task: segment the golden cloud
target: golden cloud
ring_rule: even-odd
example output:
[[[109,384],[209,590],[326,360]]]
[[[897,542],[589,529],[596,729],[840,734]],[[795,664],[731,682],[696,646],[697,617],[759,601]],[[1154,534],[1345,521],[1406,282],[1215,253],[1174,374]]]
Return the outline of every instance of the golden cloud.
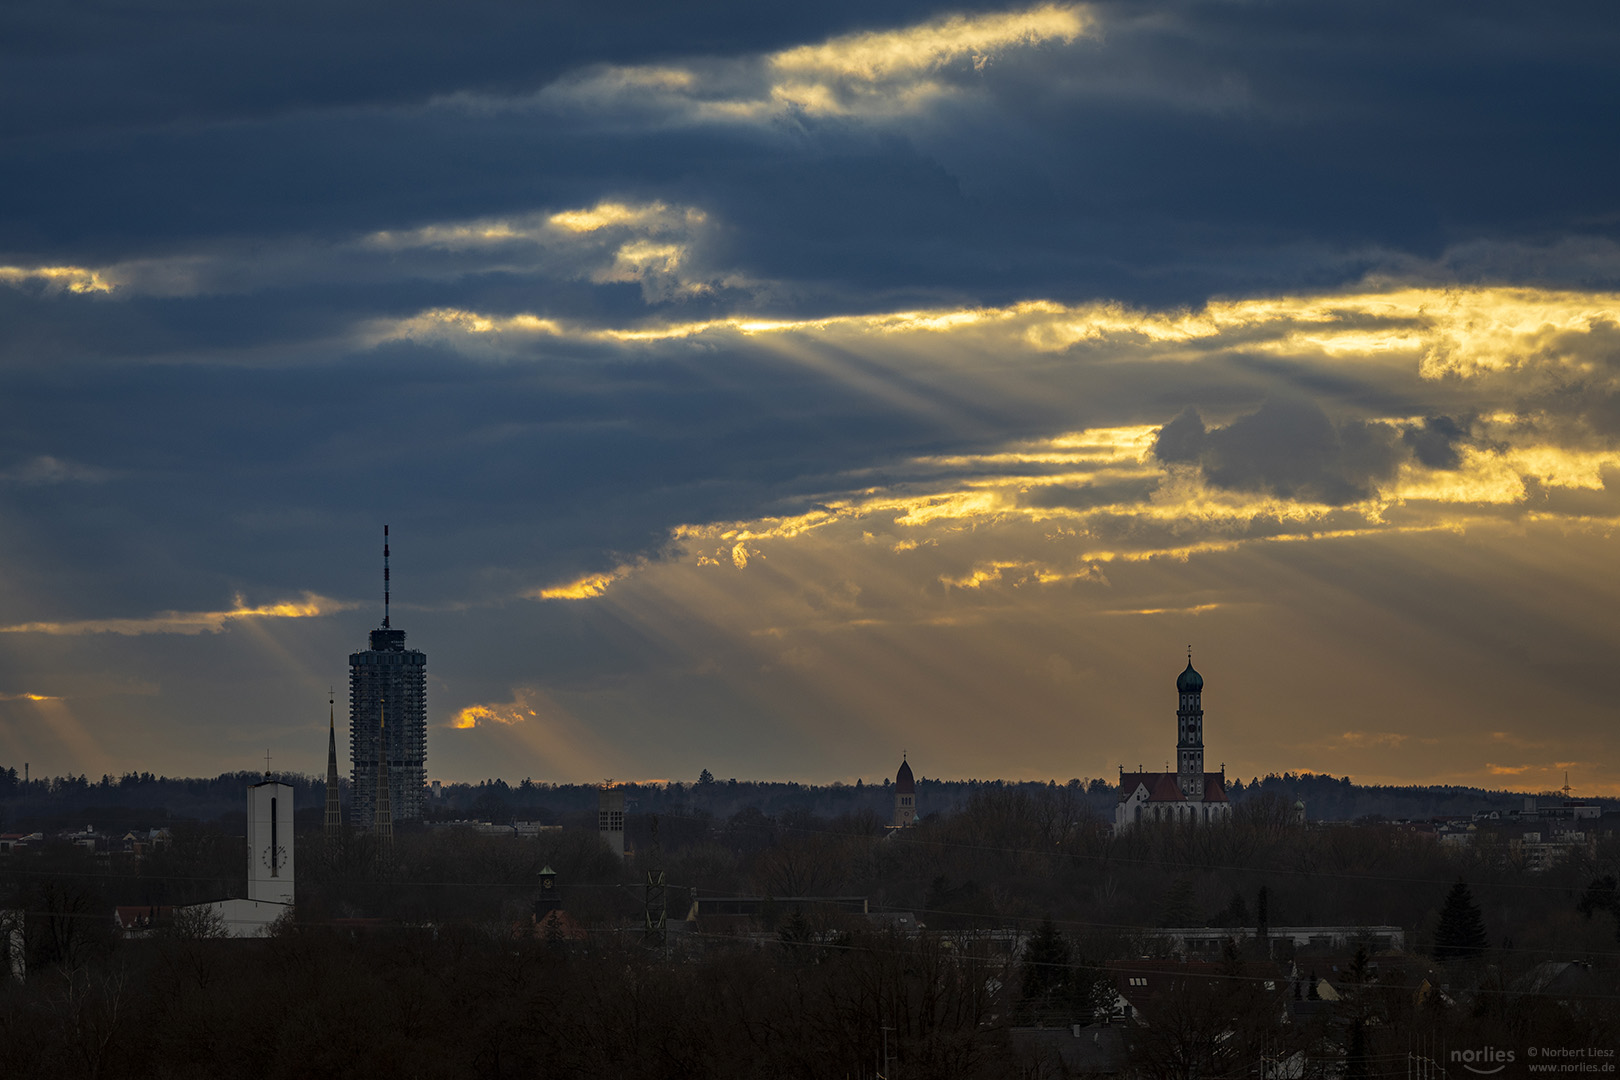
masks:
[[[475,704],[460,709],[449,723],[451,728],[464,730],[472,729],[490,724],[510,726],[537,718],[537,712],[530,707],[526,696],[519,694],[512,702],[501,704]]]
[[[974,455],[922,456],[891,470],[900,478],[912,472],[920,478],[820,499],[816,507],[797,515],[679,525],[671,531],[671,551],[701,566],[729,565],[741,569],[776,543],[799,543],[823,532],[849,529],[848,542],[871,546],[879,540],[872,522],[883,521],[883,549],[914,560],[927,550],[933,580],[946,589],[976,590],[1089,581],[1107,584],[1103,568],[1115,562],[1182,561],[1256,545],[1317,543],[1367,537],[1464,531],[1476,525],[1499,525],[1501,506],[1519,506],[1522,519],[1534,516],[1524,503],[1527,482],[1601,490],[1604,469],[1620,467],[1620,454],[1569,450],[1547,442],[1487,440],[1480,446],[1463,448],[1456,470],[1432,469],[1409,461],[1385,480],[1373,482],[1366,498],[1344,506],[1215,486],[1194,470],[1161,463],[1151,451],[1157,428],[1130,426],[1080,430]],[[628,566],[551,589],[542,598],[591,598],[638,569]],[[1072,505],[1037,496],[1122,482],[1129,494]],[[1155,614],[1168,608],[1146,607],[1129,610]],[[1398,432],[1400,418],[1380,422]],[[1040,554],[1021,550],[1038,543]]]
[[[1448,467],[1429,466],[1412,454],[1357,483],[1352,501],[1325,502],[1309,493],[1215,484],[1195,465],[1166,464],[1153,453],[1161,428],[1152,424],[1105,425],[1023,440],[975,454],[924,455],[895,465],[884,487],[863,486],[864,474],[851,473],[848,490],[824,493],[803,513],[737,521],[687,523],[672,529],[670,551],[699,565],[742,568],[777,544],[857,522],[865,535],[881,520],[889,550],[927,561],[928,580],[947,589],[976,590],[1102,578],[1106,564],[1194,558],[1254,545],[1323,542],[1367,536],[1453,531],[1546,515],[1544,503],[1531,504],[1530,491],[1601,492],[1620,467],[1620,452],[1594,437],[1574,446],[1557,422],[1498,401],[1474,412],[1467,437],[1455,443]],[[1107,343],[1111,362],[1195,364],[1239,350],[1295,354],[1300,363],[1335,366],[1384,365],[1407,379],[1443,380],[1451,391],[1477,376],[1507,377],[1530,368],[1585,371],[1603,345],[1594,335],[1620,313],[1620,294],[1484,287],[1438,289],[1388,284],[1327,294],[1210,302],[1199,310],[1147,311],[1116,304],[1063,305],[1041,300],[993,308],[916,310],[789,321],[740,317],[636,327],[596,327],[527,315],[492,316],[435,308],[388,331],[489,339],[493,349],[539,336],[631,343],[701,335],[796,336],[805,344],[874,355],[873,343],[896,347],[895,364],[952,363],[950,356],[1012,358]],[[629,566],[534,591],[538,599],[593,599],[638,568]],[[1427,423],[1421,415],[1357,417],[1356,423],[1397,449]],[[1611,527],[1615,517],[1588,511],[1559,519],[1582,527]],[[580,225],[616,221],[620,211],[599,207]],[[1038,528],[1045,550],[1036,553],[1020,538]],[[973,546],[951,541],[977,530],[984,534]],[[957,353],[935,347],[941,337],[962,343]]]
[[[1209,302],[1199,310],[1150,311],[1113,303],[1065,305],[1039,299],[1001,307],[914,310],[792,319],[734,315],[702,320],[604,327],[525,314],[497,316],[457,309],[433,309],[409,318],[375,325],[375,340],[411,335],[429,328],[469,335],[544,333],[583,341],[645,343],[705,337],[799,335],[837,346],[859,339],[903,339],[944,335],[994,354],[1062,352],[1082,345],[1111,346],[1139,359],[1184,364],[1232,347],[1330,363],[1410,363],[1425,380],[1472,376],[1530,368],[1567,375],[1592,375],[1604,346],[1591,336],[1597,329],[1620,323],[1620,294],[1482,287],[1430,288],[1392,287],[1324,295]],[[596,272],[605,275],[673,272],[684,256],[680,245],[637,242],[616,248],[612,263]]]
[[[524,685],[513,689],[511,701],[475,703],[458,709],[447,725],[451,730],[467,733],[466,737],[492,741],[502,755],[547,765],[554,774],[578,779],[603,775],[603,769],[622,754],[604,743],[593,730],[542,689]]]
[[[0,265],[0,285],[41,287],[45,293],[115,293],[120,297],[239,293],[296,281],[392,279],[400,275],[439,278],[496,270],[574,280],[651,282],[656,296],[704,292],[721,283],[742,284],[736,275],[719,274],[712,280],[689,279],[688,250],[708,219],[701,209],[658,201],[638,203],[604,200],[592,206],[435,222],[408,228],[379,230],[352,240],[314,241],[296,238],[241,249],[221,244],[209,250],[125,261],[98,267]],[[532,327],[534,315],[498,320],[473,312],[458,312],[465,333]]]
[[[554,227],[575,233],[592,232],[608,228],[629,228],[643,231],[666,232],[681,228],[693,228],[705,222],[705,213],[693,207],[670,207],[659,200],[651,203],[636,205],[615,202],[602,202],[591,208],[562,211],[550,215],[546,221]]]
[[[657,236],[689,231],[702,225],[707,218],[701,210],[688,206],[671,206],[661,201],[635,204],[604,200],[593,207],[436,223],[405,230],[385,230],[368,234],[361,242],[362,246],[396,251],[420,248],[466,249],[524,241],[542,244],[578,243],[582,235],[609,229]]]
[[[1411,737],[1407,734],[1386,732],[1346,731],[1339,738],[1344,745],[1355,747],[1376,747],[1395,748],[1408,741]]]
[[[115,286],[103,277],[103,272],[90,268],[71,266],[45,266],[25,267],[0,265],[0,282],[15,287],[31,284],[43,284],[48,291],[66,291],[76,293],[102,293],[111,292]]]
[[[169,611],[141,618],[64,621],[38,621],[0,627],[0,633],[33,633],[49,635],[79,635],[103,633],[127,636],[154,634],[190,635],[223,631],[230,623],[240,620],[309,618],[327,615],[352,608],[354,604],[337,601],[306,592],[300,600],[250,607],[238,596],[234,608],[221,611],[197,612]]]
[[[589,574],[567,582],[531,590],[523,594],[524,598],[540,600],[574,600],[595,598],[603,595],[613,583],[628,576],[634,569],[633,565],[627,564],[605,573]]]
[[[950,91],[931,76],[953,63],[966,62],[977,72],[1007,50],[1033,47],[1047,42],[1070,43],[1087,31],[1089,20],[1083,9],[1070,5],[1045,5],[1024,11],[952,17],[903,29],[854,34],[778,52],[767,59],[772,78],[769,96],[773,102],[809,113],[837,115],[915,112],[929,101]]]
[[[758,124],[791,113],[822,116],[891,117],[917,113],[938,99],[963,91],[965,80],[1020,51],[1048,44],[1068,44],[1091,31],[1094,22],[1085,7],[1069,4],[1047,4],[1021,11],[952,16],[908,27],[852,34],[739,60],[709,60],[659,65],[599,66],[567,76],[527,102],[545,107],[653,110],[692,122]],[[462,93],[444,99],[449,105],[482,110],[510,107],[515,102]]]
[[[1100,610],[1096,613],[1103,616],[1147,616],[1170,615],[1200,615],[1231,606],[1223,603],[1213,602],[1181,607],[1162,607]]]
[[[971,16],[959,15],[905,29],[860,33],[832,39],[819,45],[800,46],[774,54],[769,61],[776,70],[798,76],[851,78],[875,82],[932,70],[959,58],[968,57],[980,68],[996,51],[1051,41],[1071,42],[1086,30],[1088,19],[1078,6],[1046,5],[1023,11]]]
[[[948,588],[977,589],[989,584],[1008,583],[1015,587],[1030,583],[1045,585],[1084,580],[1105,581],[1100,570],[1096,566],[1086,565],[1073,570],[1062,570],[1031,560],[992,560],[974,566],[967,574],[957,577],[942,575],[937,579]]]

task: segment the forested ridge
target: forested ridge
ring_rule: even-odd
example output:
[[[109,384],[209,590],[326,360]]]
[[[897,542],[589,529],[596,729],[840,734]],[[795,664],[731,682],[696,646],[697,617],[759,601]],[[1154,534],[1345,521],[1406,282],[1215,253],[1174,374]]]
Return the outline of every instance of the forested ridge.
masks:
[[[243,788],[264,778],[261,772],[231,772],[208,778],[174,778],[140,771],[92,779],[83,775],[36,777],[26,782],[16,767],[0,767],[0,830],[67,828],[93,824],[102,829],[162,826],[173,820],[211,821],[243,814]],[[1311,820],[1346,821],[1369,817],[1416,820],[1517,807],[1528,793],[1445,785],[1399,787],[1355,784],[1349,777],[1287,772],[1250,778],[1229,777],[1227,792],[1235,803],[1262,794],[1304,803]],[[800,811],[825,817],[868,810],[888,818],[894,799],[888,779],[825,784],[710,778],[706,781],[622,782],[632,813],[686,813],[726,819],[752,806],[767,815]],[[596,813],[597,785],[491,778],[479,782],[443,784],[440,798],[427,803],[430,819],[523,820],[582,824]],[[1117,797],[1116,777],[1074,778],[1065,782],[918,778],[918,809],[922,815],[959,810],[977,790],[1059,788],[1080,792],[1091,809],[1107,818]],[[294,787],[298,807],[315,815],[325,806],[325,778],[277,770],[274,777]],[[346,802],[348,780],[340,780]]]

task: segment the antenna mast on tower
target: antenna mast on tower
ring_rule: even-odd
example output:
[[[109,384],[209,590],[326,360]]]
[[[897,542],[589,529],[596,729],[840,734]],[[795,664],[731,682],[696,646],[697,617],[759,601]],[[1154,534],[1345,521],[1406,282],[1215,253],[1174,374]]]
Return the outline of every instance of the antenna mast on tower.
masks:
[[[385,629],[390,627],[389,607],[390,599],[389,545],[388,541],[389,527],[385,523],[384,532],[385,536],[384,553],[385,616],[382,624]]]

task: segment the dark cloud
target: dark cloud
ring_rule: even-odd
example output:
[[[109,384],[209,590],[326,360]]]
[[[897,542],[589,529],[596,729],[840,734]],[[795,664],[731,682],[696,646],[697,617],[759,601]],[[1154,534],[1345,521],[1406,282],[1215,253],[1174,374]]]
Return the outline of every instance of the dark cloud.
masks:
[[[1160,429],[1155,441],[1154,452],[1162,461],[1175,464],[1196,463],[1202,459],[1207,443],[1207,430],[1197,409],[1189,405],[1184,411]]]
[[[1207,430],[1197,409],[1190,407],[1162,428],[1153,447],[1159,460],[1173,464],[1197,464],[1209,482],[1221,487],[1341,505],[1367,497],[1376,482],[1389,479],[1409,455],[1431,468],[1454,469],[1458,463],[1457,445],[1467,433],[1450,417],[1431,417],[1417,425],[1402,427],[1350,419],[1335,422],[1315,403],[1300,399],[1275,399],[1221,427]]]
[[[0,488],[10,521],[0,551],[11,565],[63,566],[67,577],[46,593],[13,596],[12,619],[142,613],[165,608],[213,609],[239,587],[277,594],[304,588],[345,598],[357,588],[345,551],[387,519],[420,564],[438,568],[412,586],[415,601],[434,605],[475,597],[490,601],[662,546],[674,524],[748,515],[765,506],[842,483],[839,472],[941,447],[950,435],[943,422],[885,405],[809,368],[783,369],[744,351],[616,362],[553,356],[538,364],[478,364],[437,349],[398,343],[362,357],[280,370],[183,366],[126,366],[88,384],[59,370],[12,375],[0,412],[0,468],[32,476],[42,455],[73,463],[85,476],[117,471],[101,483]]]
[[[1467,438],[1467,431],[1458,421],[1446,416],[1431,416],[1403,431],[1402,440],[1420,463],[1430,468],[1450,470],[1456,469],[1460,463],[1459,444]]]
[[[1118,504],[1133,506],[1146,502],[1157,482],[1152,478],[1116,483],[1090,483],[1076,486],[1064,485],[1050,485],[1034,489],[1023,500],[1024,505],[1042,508],[1062,508],[1082,510]]]
[[[1205,473],[1213,483],[1228,488],[1269,491],[1285,497],[1316,498],[1334,505],[1365,495],[1365,489],[1353,475],[1346,449],[1334,425],[1319,407],[1304,401],[1269,401],[1258,410],[1206,435],[1206,447],[1203,462]]]
[[[224,14],[183,5],[103,13],[69,32],[49,5],[11,10],[17,63],[0,65],[0,113],[34,132],[0,150],[0,249],[50,259],[68,253],[137,254],[211,238],[334,234],[593,202],[604,195],[675,198],[702,206],[733,230],[725,250],[736,272],[795,283],[772,302],[801,310],[845,308],[886,298],[948,295],[991,303],[1038,294],[1194,304],[1213,294],[1333,284],[1479,240],[1537,244],[1613,235],[1611,176],[1620,147],[1591,133],[1620,102],[1613,19],[1580,5],[1555,23],[1526,8],[1318,4],[1305,11],[1168,3],[1100,7],[1103,36],[996,57],[961,82],[962,95],[892,119],[792,114],[759,125],[639,119],[611,108],[477,107],[426,103],[456,91],[523,97],[593,63],[676,65],[714,54],[746,56],[877,25],[899,27],[940,14],[940,5],[798,8],[769,16],[721,3],[679,15],[662,9],[424,5],[402,10],[251,6]],[[1618,282],[1614,267],[1592,262],[1587,271]]]
[[[217,122],[296,111],[423,102],[432,96],[472,88],[508,92],[531,90],[580,65],[595,62],[626,64],[680,56],[768,50],[874,25],[878,18],[868,5],[843,0],[771,10],[736,0],[712,0],[697,14],[642,0],[527,5],[488,0],[454,3],[368,1],[337,6],[305,0],[261,0],[223,8],[201,1],[87,6],[69,18],[46,0],[7,4],[0,18],[0,112],[8,138],[103,132],[110,128]],[[883,23],[922,20],[941,9],[939,2],[902,0],[883,6]]]

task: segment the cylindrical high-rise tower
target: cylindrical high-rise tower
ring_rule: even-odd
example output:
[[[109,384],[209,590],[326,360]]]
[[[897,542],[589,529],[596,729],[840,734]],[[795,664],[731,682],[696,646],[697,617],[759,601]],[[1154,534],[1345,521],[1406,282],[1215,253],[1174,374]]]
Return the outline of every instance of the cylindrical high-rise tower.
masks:
[[[389,802],[394,821],[421,818],[426,778],[426,653],[405,647],[405,632],[391,627],[389,612],[388,530],[385,525],[385,616],[381,627],[370,633],[370,649],[350,655],[351,821],[358,827],[370,827],[374,820],[378,766],[386,760]],[[386,706],[387,726],[381,724]]]

